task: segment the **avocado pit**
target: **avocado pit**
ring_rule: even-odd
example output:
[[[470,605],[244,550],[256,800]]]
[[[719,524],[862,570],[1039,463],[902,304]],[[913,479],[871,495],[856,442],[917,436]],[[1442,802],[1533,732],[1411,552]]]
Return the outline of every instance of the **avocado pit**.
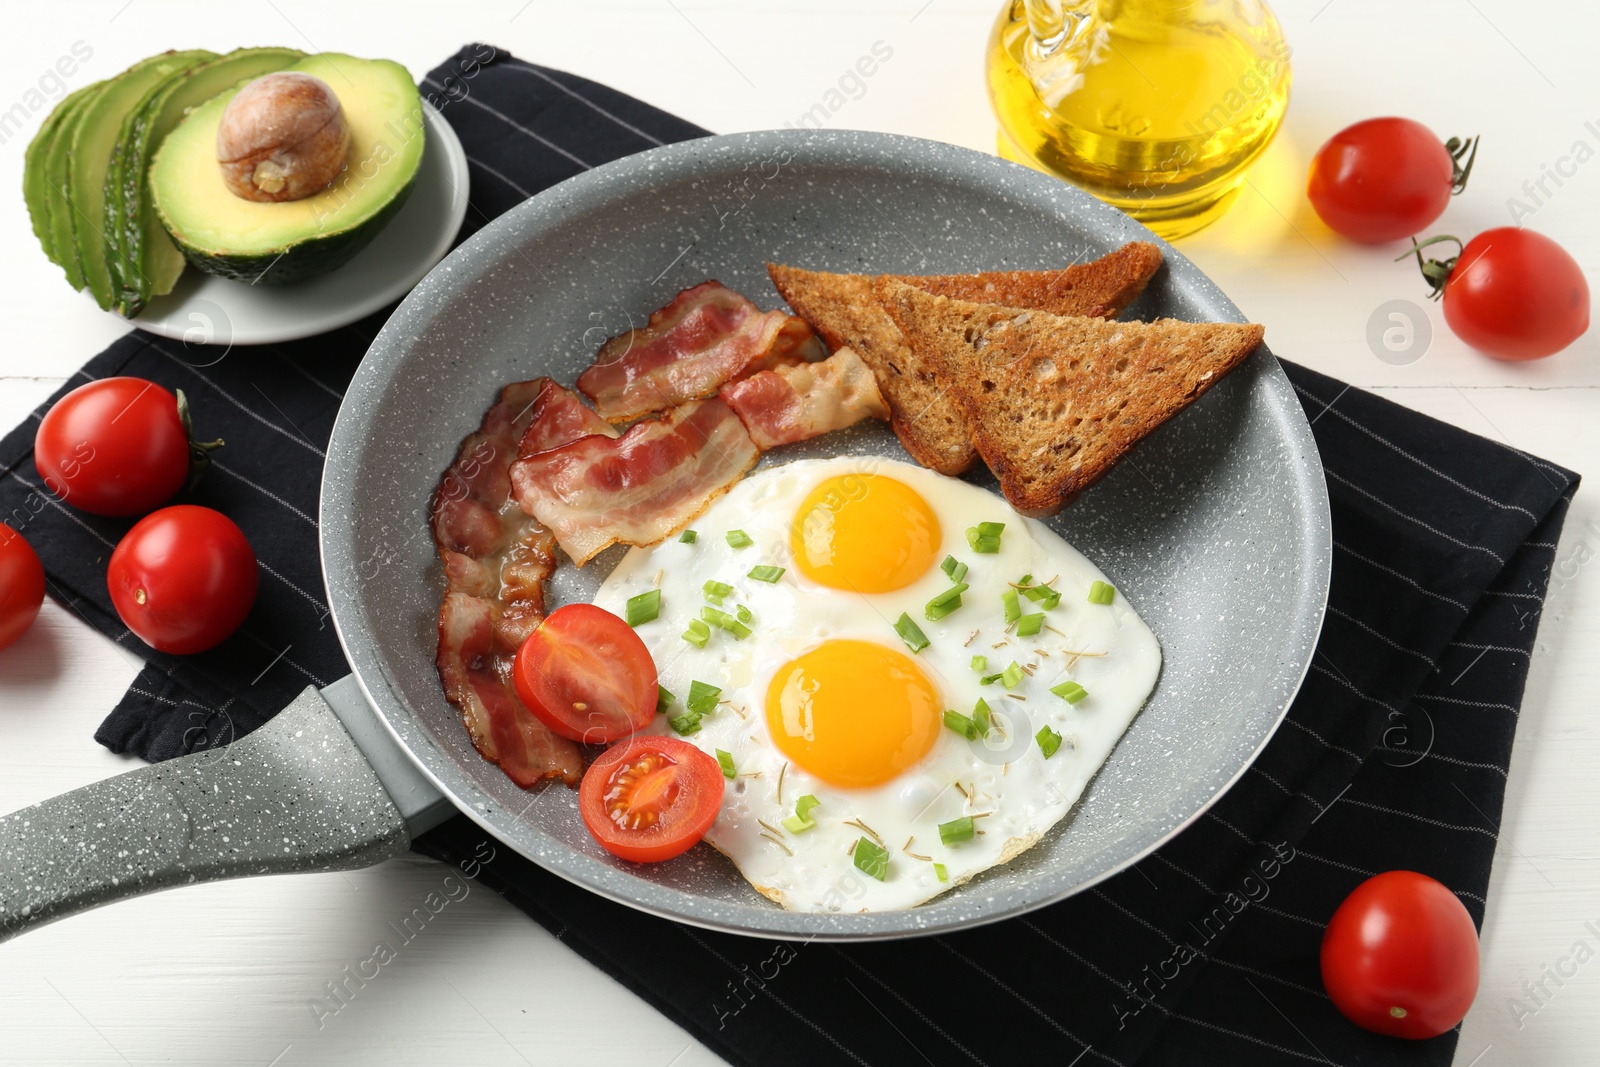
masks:
[[[306,73],[283,71],[262,76],[241,89],[227,105],[217,129],[216,156],[225,184],[236,197],[257,202],[279,202],[303,199],[326,189],[345,168],[350,146],[350,132],[338,98],[324,81]]]

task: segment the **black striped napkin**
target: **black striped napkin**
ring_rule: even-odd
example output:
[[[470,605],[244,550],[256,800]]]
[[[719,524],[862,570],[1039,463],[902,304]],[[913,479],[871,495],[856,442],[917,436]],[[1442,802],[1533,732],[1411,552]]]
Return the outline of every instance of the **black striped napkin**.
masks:
[[[1246,776],[1198,823],[1139,866],[1082,895],[1024,918],[944,937],[866,946],[765,942],[708,933],[647,917],[585,893],[501,848],[494,863],[480,864],[482,832],[458,818],[420,840],[420,851],[466,868],[731,1061],[742,1064],[1276,1064],[1280,1063],[1449,1064],[1457,1035],[1411,1044],[1371,1035],[1344,1022],[1321,991],[1316,956],[1324,922],[1344,895],[1370,873],[1401,867],[1424,871],[1453,888],[1481,923],[1518,709],[1559,532],[1576,475],[1286,363],[1313,425],[1332,495],[1336,544],[1330,612],[1310,674],[1283,727]],[[41,552],[54,595],[149,664],[96,735],[106,746],[157,760],[230,739],[262,723],[307,683],[332,681],[346,670],[328,623],[313,526],[322,458],[342,391],[387,311],[334,333],[216,362],[213,351],[133,333],[90,361],[68,387],[111,374],[138,374],[194,395],[201,434],[228,438],[216,470],[191,497],[239,520],[264,564],[260,599],[243,632],[212,652],[185,660],[151,653],[121,627],[105,596],[104,558],[129,523],[68,512],[40,489],[30,453],[39,413],[0,441],[0,510]],[[609,89],[472,44],[429,75],[422,88],[453,123],[472,161],[472,206],[463,237],[524,198],[591,165],[705,131]]]

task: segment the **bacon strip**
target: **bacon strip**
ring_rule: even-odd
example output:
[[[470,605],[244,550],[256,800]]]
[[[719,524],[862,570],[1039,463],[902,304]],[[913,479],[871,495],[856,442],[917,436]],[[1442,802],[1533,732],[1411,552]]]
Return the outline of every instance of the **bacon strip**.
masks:
[[[682,291],[665,306],[651,314],[647,325],[610,339],[601,348],[594,363],[577,378],[577,389],[593,401],[601,417],[615,424],[713,395],[721,385],[744,375],[781,365],[822,358],[823,346],[805,321],[780,311],[763,312],[743,296],[712,280]]]
[[[638,423],[616,440],[595,434],[517,461],[510,470],[514,492],[523,509],[550,528],[559,544],[580,567],[611,544],[649,545],[686,526],[711,501],[739,481],[758,459],[758,449],[738,417],[721,399],[713,398],[674,408],[667,417]]]
[[[719,395],[741,419],[757,447],[763,451],[842,429],[868,417],[887,420],[890,412],[879,390],[875,375],[854,350],[844,346],[822,362],[777,367],[722,386]]]
[[[575,395],[547,378],[508,385],[485,414],[478,430],[464,439],[435,494],[431,514],[434,537],[445,566],[446,590],[439,614],[436,665],[447,700],[457,707],[474,745],[484,757],[496,763],[524,788],[546,777],[559,777],[576,786],[583,765],[576,745],[552,733],[520,703],[509,673],[516,650],[544,615],[544,583],[555,568],[553,535],[512,501],[509,469],[518,456],[519,443],[533,437],[536,444],[558,446],[584,434],[614,432],[585,408]]]

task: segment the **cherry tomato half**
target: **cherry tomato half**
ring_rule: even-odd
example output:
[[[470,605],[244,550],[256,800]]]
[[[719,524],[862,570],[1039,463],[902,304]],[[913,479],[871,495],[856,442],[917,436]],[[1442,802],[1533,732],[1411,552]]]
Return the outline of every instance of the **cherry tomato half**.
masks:
[[[127,376],[96,380],[67,393],[44,415],[35,439],[35,466],[49,489],[64,501],[83,510],[104,516],[130,516],[150,512],[176,495],[190,475],[192,447],[202,455],[216,444],[192,446],[178,396],[152,382]]]
[[[1515,227],[1503,227],[1482,232],[1465,244],[1443,288],[1444,315],[1453,332],[1471,347],[1502,360],[1520,361],[1546,357],[1566,348],[1586,332],[1590,322],[1590,292],[1583,270],[1564,248],[1541,234]]]
[[[25,539],[7,525],[0,524],[0,650],[17,641],[30,627],[41,608],[46,586],[44,573],[38,556]]]
[[[254,553],[238,526],[219,512],[195,505],[178,505],[155,511],[134,525],[114,549],[108,565],[108,584],[112,602],[123,622],[146,643],[160,651],[182,655],[200,652],[219,644],[242,624],[253,604],[258,588],[258,566]]]
[[[590,765],[579,787],[579,811],[587,827],[604,849],[621,858],[637,862],[657,862],[678,856],[701,839],[719,814],[724,786],[724,775],[715,759],[689,743],[667,736],[634,735],[612,746]]]
[[[1420,123],[1405,118],[1387,117],[1362,121],[1339,132],[1322,146],[1312,161],[1306,193],[1318,215],[1333,230],[1358,242],[1383,243],[1419,234],[1442,214],[1453,193],[1463,186],[1472,160],[1466,158],[1466,170],[1459,165],[1469,146],[1454,141],[1455,151]]]
[[[1403,1038],[1422,1039],[1436,1036],[1459,1024],[1474,1000],[1479,980],[1478,935],[1470,915],[1455,894],[1438,881],[1418,873],[1400,870],[1379,874],[1357,886],[1335,912],[1326,929],[1320,950],[1323,983],[1336,1008],[1364,1029]]]
[[[525,705],[558,735],[587,744],[606,744],[641,728],[654,717],[658,698],[657,670],[647,647],[623,619],[590,603],[573,603],[557,609],[544,619],[517,651],[513,675],[516,690]]]

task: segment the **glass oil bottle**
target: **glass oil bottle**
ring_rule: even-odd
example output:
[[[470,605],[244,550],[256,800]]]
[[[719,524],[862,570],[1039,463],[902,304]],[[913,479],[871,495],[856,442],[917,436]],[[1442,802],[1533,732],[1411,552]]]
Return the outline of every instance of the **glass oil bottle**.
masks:
[[[1282,121],[1290,93],[1289,48],[1275,17],[1261,0],[1007,0],[993,28],[986,61],[989,96],[999,123],[1000,155],[1063,178],[1123,210],[1168,240],[1191,233],[1220,217],[1237,196],[1249,165],[1267,148]]]

